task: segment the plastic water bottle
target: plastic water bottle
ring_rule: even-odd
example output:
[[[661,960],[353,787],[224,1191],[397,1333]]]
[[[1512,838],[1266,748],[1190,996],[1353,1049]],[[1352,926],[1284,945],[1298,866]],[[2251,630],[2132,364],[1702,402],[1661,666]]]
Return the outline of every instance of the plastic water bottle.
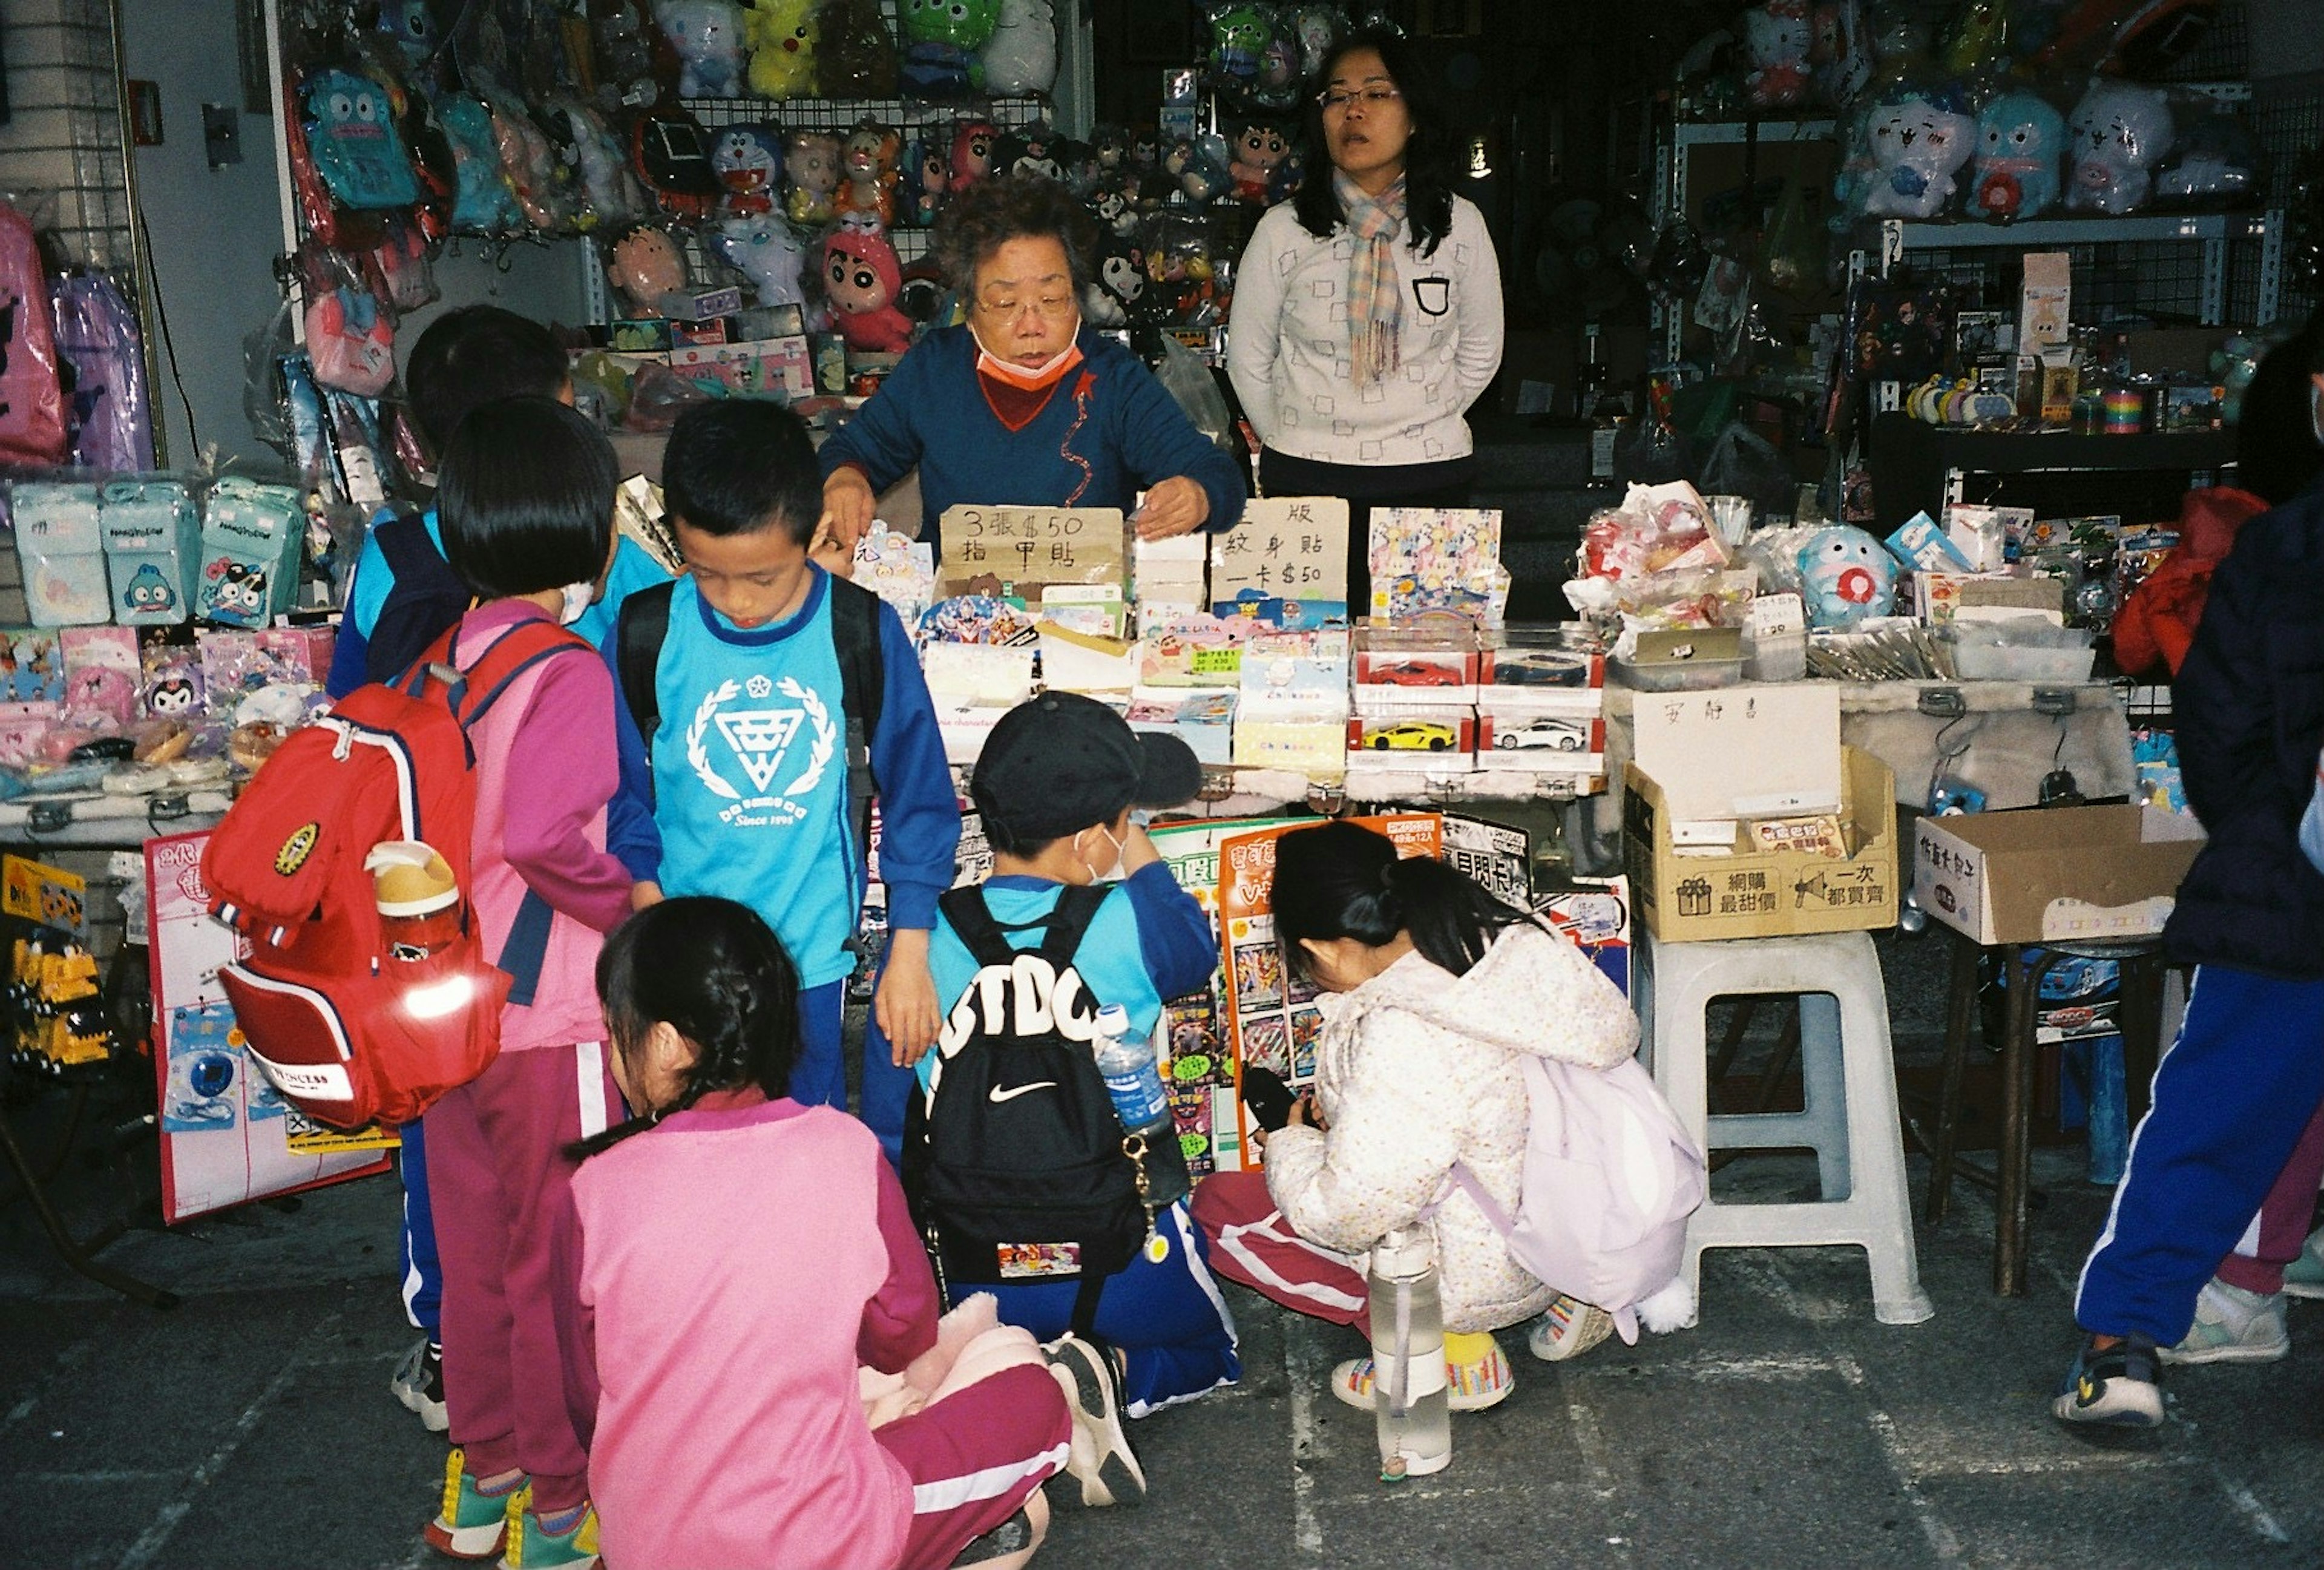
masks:
[[[1168,1100],[1160,1078],[1155,1049],[1149,1039],[1133,1032],[1124,1007],[1109,1003],[1099,1010],[1093,1048],[1096,1063],[1103,1077],[1120,1122],[1126,1132],[1146,1136],[1150,1141],[1167,1137],[1176,1139]]]
[[[1425,1229],[1406,1226],[1389,1233],[1372,1249],[1367,1281],[1374,1366],[1374,1404],[1383,1482],[1441,1472],[1451,1460],[1451,1424],[1440,1302],[1432,1240]]]

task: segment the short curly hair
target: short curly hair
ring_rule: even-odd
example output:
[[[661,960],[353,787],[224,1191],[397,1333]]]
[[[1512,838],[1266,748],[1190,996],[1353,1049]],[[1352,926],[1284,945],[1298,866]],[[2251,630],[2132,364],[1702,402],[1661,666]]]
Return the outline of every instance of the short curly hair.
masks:
[[[987,178],[955,198],[941,210],[933,234],[933,253],[949,284],[964,297],[973,292],[975,269],[1010,240],[1025,237],[1056,238],[1065,248],[1076,293],[1092,281],[1097,237],[1096,221],[1060,182],[1041,176],[1019,174]]]

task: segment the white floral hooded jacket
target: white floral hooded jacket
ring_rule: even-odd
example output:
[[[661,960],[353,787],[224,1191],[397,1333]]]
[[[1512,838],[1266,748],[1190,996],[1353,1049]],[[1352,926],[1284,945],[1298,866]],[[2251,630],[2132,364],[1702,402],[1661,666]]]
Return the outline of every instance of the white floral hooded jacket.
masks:
[[[1326,1018],[1318,1049],[1314,1094],[1329,1130],[1289,1126],[1268,1137],[1264,1168],[1272,1202],[1303,1239],[1349,1255],[1363,1254],[1389,1230],[1412,1224],[1442,1197],[1433,1219],[1444,1328],[1457,1333],[1503,1328],[1543,1311],[1555,1295],[1511,1259],[1500,1235],[1464,1192],[1447,1191],[1452,1167],[1462,1162],[1506,1210],[1516,1211],[1529,1121],[1522,1058],[1532,1055],[1602,1069],[1634,1054],[1639,1023],[1621,993],[1570,942],[1530,924],[1507,928],[1467,974],[1455,977],[1414,952],[1351,992],[1321,999]]]

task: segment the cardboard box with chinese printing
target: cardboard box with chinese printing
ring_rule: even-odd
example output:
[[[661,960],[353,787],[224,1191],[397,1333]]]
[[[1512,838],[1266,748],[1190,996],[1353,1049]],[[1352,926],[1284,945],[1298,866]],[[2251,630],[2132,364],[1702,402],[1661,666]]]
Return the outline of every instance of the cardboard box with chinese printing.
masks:
[[[2127,804],[2076,808],[2029,808],[1920,820],[1916,830],[1914,884],[1916,900],[1931,916],[1983,944],[2123,940],[2159,932],[2169,914],[2177,887],[2201,846],[2201,829],[2195,820]]]
[[[1626,774],[1625,859],[1637,908],[1653,936],[1667,943],[1886,928],[1897,919],[1898,864],[1893,775],[1876,756],[1843,746],[1842,819],[1844,841],[1852,853],[1844,858],[1752,849],[1748,825],[1739,823],[1729,854],[1683,854],[1672,845],[1665,792],[1632,763]]]

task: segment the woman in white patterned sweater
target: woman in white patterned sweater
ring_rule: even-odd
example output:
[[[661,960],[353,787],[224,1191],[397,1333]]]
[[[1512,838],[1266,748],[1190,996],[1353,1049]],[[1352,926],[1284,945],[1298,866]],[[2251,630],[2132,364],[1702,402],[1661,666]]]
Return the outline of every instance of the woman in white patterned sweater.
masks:
[[[1259,485],[1267,495],[1336,495],[1351,503],[1349,594],[1352,613],[1361,614],[1370,592],[1365,550],[1372,508],[1466,506],[1469,499],[1474,448],[1464,413],[1495,375],[1503,352],[1503,308],[1497,255],[1479,209],[1451,189],[1449,133],[1429,82],[1401,38],[1366,33],[1327,56],[1308,118],[1308,143],[1328,154],[1329,167],[1311,174],[1296,198],[1262,217],[1239,265],[1229,335],[1229,376],[1261,443]]]
[[[1576,948],[1439,860],[1399,857],[1389,839],[1354,823],[1331,823],[1280,838],[1273,887],[1277,930],[1288,957],[1325,995],[1312,1097],[1295,1104],[1288,1124],[1266,1137],[1264,1172],[1216,1173],[1197,1187],[1192,1214],[1212,1241],[1211,1269],[1302,1312],[1362,1329],[1368,1317],[1363,1255],[1391,1230],[1418,1224],[1431,1234],[1437,1261],[1452,1407],[1457,1410],[1492,1406],[1508,1394],[1514,1376],[1491,1332],[1541,1316],[1529,1338],[1535,1355],[1554,1362],[1589,1349],[1611,1328],[1604,1310],[1562,1297],[1526,1272],[1471,1195],[1452,1186],[1453,1168],[1463,1167],[1508,1213],[1517,1208],[1530,1117],[1523,1060],[1532,1055],[1604,1069],[1632,1055],[1639,1027],[1622,993]],[[1362,1357],[1333,1370],[1333,1392],[1353,1406],[1370,1406],[1371,1359]]]

